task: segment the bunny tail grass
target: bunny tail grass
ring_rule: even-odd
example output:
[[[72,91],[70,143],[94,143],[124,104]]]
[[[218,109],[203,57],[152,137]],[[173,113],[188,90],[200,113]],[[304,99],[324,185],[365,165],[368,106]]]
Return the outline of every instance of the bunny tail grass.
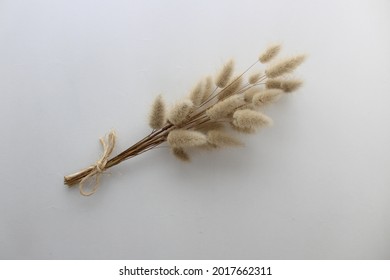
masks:
[[[116,136],[115,132],[110,132],[107,137],[101,139],[103,150],[101,157],[93,164],[73,174],[64,177],[64,183],[69,186],[79,184],[80,194],[87,196],[92,195],[97,191],[101,178],[106,170],[122,162],[159,147],[159,146],[168,147],[174,157],[181,161],[186,162],[190,160],[189,151],[191,152],[202,149],[208,153],[226,147],[243,146],[238,133],[251,134],[255,133],[258,129],[272,124],[272,119],[259,111],[269,104],[275,103],[281,98],[287,98],[289,93],[297,90],[302,84],[301,80],[290,78],[288,74],[294,71],[305,59],[305,55],[299,55],[280,60],[274,61],[281,48],[277,43],[270,46],[246,68],[233,78],[234,64],[233,60],[228,61],[217,74],[214,78],[207,76],[197,83],[185,97],[167,106],[162,96],[158,95],[153,101],[148,119],[151,132],[128,148],[116,155],[112,155],[116,141]],[[261,69],[251,69],[255,67],[261,67]]]

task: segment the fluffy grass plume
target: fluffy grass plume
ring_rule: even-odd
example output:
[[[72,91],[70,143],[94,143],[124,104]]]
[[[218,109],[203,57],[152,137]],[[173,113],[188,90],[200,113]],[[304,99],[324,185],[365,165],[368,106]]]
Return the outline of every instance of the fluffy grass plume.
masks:
[[[243,96],[235,95],[227,98],[217,103],[212,107],[206,111],[206,115],[208,116],[210,120],[217,120],[223,118],[227,116],[240,106],[245,104],[244,99],[241,97]]]
[[[193,106],[193,105],[192,101],[188,99],[184,99],[176,103],[170,110],[168,114],[168,119],[172,124],[177,125],[183,122],[186,118],[190,112]]]
[[[251,84],[255,84],[260,81],[260,80],[263,76],[264,74],[261,72],[256,72],[258,73],[253,73],[253,74],[249,76],[248,81]]]
[[[268,79],[266,82],[266,87],[269,89],[280,89],[288,93],[292,92],[296,90],[301,86],[303,82],[301,80],[295,79],[290,79],[277,78],[273,79]]]
[[[279,100],[283,91],[278,89],[268,89],[254,95],[252,102],[256,107],[267,105],[275,102]]]
[[[302,84],[301,80],[283,76],[294,71],[305,59],[304,54],[273,62],[281,49],[280,45],[271,45],[248,67],[233,79],[234,63],[232,59],[226,63],[214,79],[209,76],[205,78],[195,86],[186,98],[174,103],[167,112],[165,103],[161,96],[157,96],[152,105],[149,117],[149,124],[152,130],[149,134],[125,150],[112,157],[111,154],[114,148],[116,135],[110,132],[107,143],[102,138],[103,155],[96,163],[80,171],[65,177],[64,181],[66,185],[71,186],[79,183],[80,192],[84,195],[89,195],[95,192],[99,183],[99,179],[103,172],[125,160],[135,157],[162,145],[168,146],[176,158],[183,162],[188,162],[190,158],[189,151],[195,151],[199,149],[207,149],[211,151],[226,146],[241,146],[241,141],[230,134],[235,132],[253,134],[260,128],[272,124],[272,120],[260,111],[265,106],[287,96],[287,93],[297,90]],[[84,185],[88,179],[92,181],[93,188],[91,192],[84,191]],[[254,69],[266,62],[266,69]],[[248,77],[248,72],[255,73]]]
[[[216,84],[219,88],[223,88],[228,85],[228,84],[233,73],[234,67],[234,62],[233,60],[229,60],[220,71],[217,76],[216,79]]]
[[[259,112],[248,109],[243,109],[245,110],[238,110],[234,113],[233,118],[233,125],[234,125],[239,128],[246,129],[254,129],[259,127],[271,125],[272,124],[272,120],[270,118],[263,114]]]
[[[244,99],[247,102],[251,102],[254,96],[255,95],[260,92],[262,91],[262,89],[257,87],[252,87],[250,88],[243,93]]]
[[[180,129],[176,129],[171,131],[170,131],[167,137],[167,141],[170,146],[180,148],[185,148],[199,146],[203,145],[207,143],[207,140],[206,135],[200,132],[191,130]]]
[[[263,63],[267,63],[271,61],[271,60],[277,56],[281,49],[281,45],[279,44],[272,44],[274,45],[270,45],[264,52],[260,54],[259,59],[260,62]]]
[[[152,129],[159,129],[163,127],[163,126],[166,122],[166,108],[165,103],[161,95],[158,95],[155,99],[152,105],[151,110],[149,117],[149,124]]]
[[[193,104],[197,106],[201,104],[203,100],[203,96],[204,94],[202,81],[200,81],[192,90],[190,94],[190,98],[193,103]]]
[[[275,63],[272,65],[267,69],[266,69],[265,73],[268,78],[274,78],[278,77],[287,73],[290,73],[296,69],[305,59],[305,55],[298,55],[296,56],[290,57]]]
[[[212,94],[213,80],[211,76],[209,76],[205,79],[203,91],[202,102],[204,102],[209,99],[210,95]]]
[[[242,77],[237,77],[235,78],[234,78],[231,84],[224,88],[224,90],[222,90],[218,96],[218,99],[221,100],[225,99],[237,93],[242,83]]]

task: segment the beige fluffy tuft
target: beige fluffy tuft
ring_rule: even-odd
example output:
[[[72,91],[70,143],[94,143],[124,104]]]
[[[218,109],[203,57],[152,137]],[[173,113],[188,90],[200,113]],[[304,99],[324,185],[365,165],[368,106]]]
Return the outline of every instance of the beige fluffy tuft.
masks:
[[[234,62],[235,61],[231,60],[227,63],[226,63],[222,69],[218,74],[216,78],[216,85],[221,88],[224,88],[229,82],[233,72],[234,66]]]
[[[209,109],[206,111],[206,115],[212,120],[217,120],[221,118],[223,118],[227,116],[240,106],[245,104],[245,102],[242,97],[242,96],[238,95],[234,95],[230,97],[229,97],[224,100],[217,103]]]
[[[173,106],[169,112],[168,116],[168,120],[173,124],[176,125],[182,123],[186,118],[191,111],[193,105],[192,101],[188,99],[184,99],[184,100],[178,102]]]
[[[274,45],[270,45],[259,57],[259,61],[262,63],[266,63],[270,61],[275,57],[276,57],[279,52],[280,52],[281,46],[280,44],[272,44]]]
[[[262,91],[262,89],[257,87],[252,87],[250,88],[244,92],[244,100],[247,102],[252,102],[253,96],[258,93]]]
[[[280,78],[275,78],[273,79],[267,79],[266,83],[265,84],[267,89],[281,89],[282,87],[282,85],[285,80],[286,79]]]
[[[239,146],[243,145],[242,142],[227,134],[218,130],[210,130],[207,135],[207,139],[209,143],[214,145],[218,147],[229,146]]]
[[[168,143],[171,147],[182,148],[194,147],[203,145],[207,143],[207,139],[206,135],[200,132],[191,130],[179,129],[175,129],[177,130],[173,130],[168,134],[167,141]]]
[[[250,78],[248,80],[250,84],[255,84],[261,79],[264,74],[265,73],[260,72],[256,72],[258,73],[255,73],[248,77]]]
[[[174,156],[178,159],[185,162],[189,162],[190,160],[190,159],[189,155],[185,152],[183,148],[176,147],[172,147],[172,149],[171,149]]]
[[[189,96],[194,105],[198,106],[199,105],[202,103],[204,93],[203,88],[203,84],[201,80],[191,91],[190,96]]]
[[[212,93],[213,81],[212,77],[210,76],[208,76],[205,80],[203,91],[203,92],[202,102],[206,102],[204,101],[208,100]]]
[[[289,80],[278,78],[274,78],[276,79],[268,79],[266,82],[266,87],[269,89],[280,89],[287,93],[293,92],[294,91],[298,89],[303,84],[302,80],[296,79],[289,79]]]
[[[149,115],[149,124],[152,129],[158,129],[162,128],[166,121],[166,108],[165,103],[161,95],[158,95],[155,99],[152,105],[150,114]]]
[[[268,78],[275,78],[287,73],[289,73],[295,70],[305,59],[305,55],[298,55],[293,57],[287,58],[276,63],[270,66],[265,72]]]
[[[237,77],[235,78],[234,78],[232,83],[231,83],[227,86],[218,94],[218,98],[219,100],[223,100],[235,94],[240,87],[242,83],[242,77]]]
[[[249,109],[245,109],[243,110],[238,110],[234,113],[233,118],[233,125],[234,125],[239,128],[250,129],[256,129],[254,128],[270,125],[272,124],[272,120],[267,116],[259,112],[254,111]]]
[[[283,91],[279,89],[268,89],[256,94],[253,98],[252,103],[257,107],[270,104],[275,102],[280,98]]]

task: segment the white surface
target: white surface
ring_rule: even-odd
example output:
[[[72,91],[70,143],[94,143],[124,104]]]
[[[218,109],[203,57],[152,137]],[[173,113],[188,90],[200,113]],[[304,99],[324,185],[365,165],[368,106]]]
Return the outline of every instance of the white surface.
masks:
[[[57,1],[10,1],[0,1],[0,120],[1,124],[0,193],[0,259],[168,259],[238,259],[313,259],[343,258],[353,259],[390,258],[390,125],[390,1]],[[112,176],[105,176],[98,192],[92,197],[81,197],[77,188],[69,189],[63,186],[63,176],[93,163],[101,154],[98,138],[114,127],[119,137],[116,153],[124,149],[149,132],[146,119],[150,104],[156,94],[162,92],[170,102],[187,92],[200,77],[216,71],[227,58],[235,57],[239,70],[250,64],[267,44],[274,41],[283,41],[285,55],[306,51],[310,57],[298,72],[307,84],[300,90],[266,111],[276,121],[274,126],[246,139],[247,147],[193,155],[192,164],[184,165],[174,159],[165,148],[152,151],[112,169]]]

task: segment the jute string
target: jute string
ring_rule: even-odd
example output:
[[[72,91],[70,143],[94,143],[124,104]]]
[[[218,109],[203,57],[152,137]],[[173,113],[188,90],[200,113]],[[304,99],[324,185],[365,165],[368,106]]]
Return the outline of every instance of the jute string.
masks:
[[[100,181],[100,177],[102,173],[105,169],[108,159],[112,152],[114,148],[116,140],[116,135],[114,131],[112,131],[108,134],[107,139],[108,137],[107,143],[106,143],[104,138],[100,138],[100,142],[102,145],[103,149],[103,153],[100,159],[97,161],[90,173],[81,180],[79,186],[80,193],[85,196],[89,196],[95,193],[97,190],[99,186]],[[87,181],[94,178],[94,182],[92,188],[92,190],[88,192],[84,190],[84,186]]]

